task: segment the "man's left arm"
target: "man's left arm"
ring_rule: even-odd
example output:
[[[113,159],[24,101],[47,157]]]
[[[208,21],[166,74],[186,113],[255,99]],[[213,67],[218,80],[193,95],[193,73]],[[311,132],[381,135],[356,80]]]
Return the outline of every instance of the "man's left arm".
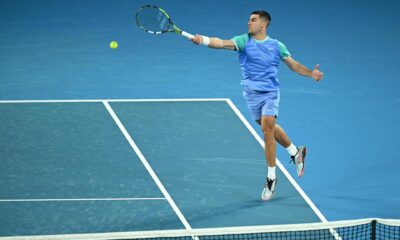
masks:
[[[311,70],[306,67],[292,58],[292,57],[289,56],[285,58],[284,61],[289,68],[293,71],[301,75],[306,76],[312,78],[316,81],[319,81],[323,79],[323,72],[319,71],[319,65],[317,64],[313,70]]]

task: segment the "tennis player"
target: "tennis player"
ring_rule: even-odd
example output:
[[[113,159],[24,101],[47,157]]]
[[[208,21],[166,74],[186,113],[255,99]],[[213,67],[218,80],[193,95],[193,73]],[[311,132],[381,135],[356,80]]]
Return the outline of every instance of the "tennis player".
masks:
[[[283,43],[267,35],[267,29],[271,22],[271,15],[262,9],[251,13],[248,23],[248,32],[240,36],[236,36],[229,40],[224,40],[214,37],[209,37],[196,34],[196,36],[190,40],[197,45],[202,44],[211,48],[222,49],[226,49],[238,51],[239,60],[242,73],[243,96],[246,101],[252,117],[261,127],[264,135],[265,143],[265,155],[268,167],[268,173],[262,195],[262,200],[269,200],[274,196],[277,180],[275,172],[276,166],[276,141],[281,145],[286,148],[296,166],[297,173],[299,177],[303,176],[306,153],[306,146],[301,146],[297,147],[289,138],[285,132],[276,122],[278,115],[280,95],[280,84],[278,80],[278,68],[282,60],[292,71],[304,76],[309,77],[319,82],[323,77],[323,73],[319,69],[318,63],[312,71],[292,58],[291,54]]]

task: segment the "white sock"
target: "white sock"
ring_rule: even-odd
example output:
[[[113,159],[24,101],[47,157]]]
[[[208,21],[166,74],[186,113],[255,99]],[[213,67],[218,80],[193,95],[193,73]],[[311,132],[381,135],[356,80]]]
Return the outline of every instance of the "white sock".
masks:
[[[276,174],[275,173],[276,167],[269,167],[268,165],[268,178],[271,178],[269,179],[274,180],[276,178]]]
[[[288,152],[290,156],[295,156],[297,154],[298,150],[296,146],[292,143],[291,144],[291,145],[285,149],[288,151]]]

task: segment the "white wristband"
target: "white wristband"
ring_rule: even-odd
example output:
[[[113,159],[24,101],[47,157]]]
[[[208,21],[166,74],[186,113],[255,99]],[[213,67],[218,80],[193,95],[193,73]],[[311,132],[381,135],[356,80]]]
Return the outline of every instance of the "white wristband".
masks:
[[[201,36],[202,38],[202,43],[200,44],[208,46],[210,43],[210,38],[206,36]]]

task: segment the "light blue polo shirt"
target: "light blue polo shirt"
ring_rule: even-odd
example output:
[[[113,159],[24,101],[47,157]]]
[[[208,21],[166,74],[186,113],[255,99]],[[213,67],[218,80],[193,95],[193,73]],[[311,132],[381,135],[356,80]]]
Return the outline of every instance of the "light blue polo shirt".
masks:
[[[247,89],[258,91],[275,91],[279,90],[278,69],[280,62],[291,55],[285,45],[278,40],[268,37],[265,39],[260,41],[253,38],[247,33],[242,35],[234,37],[231,39],[235,44],[239,54],[239,60],[242,73],[242,79],[241,84]]]

